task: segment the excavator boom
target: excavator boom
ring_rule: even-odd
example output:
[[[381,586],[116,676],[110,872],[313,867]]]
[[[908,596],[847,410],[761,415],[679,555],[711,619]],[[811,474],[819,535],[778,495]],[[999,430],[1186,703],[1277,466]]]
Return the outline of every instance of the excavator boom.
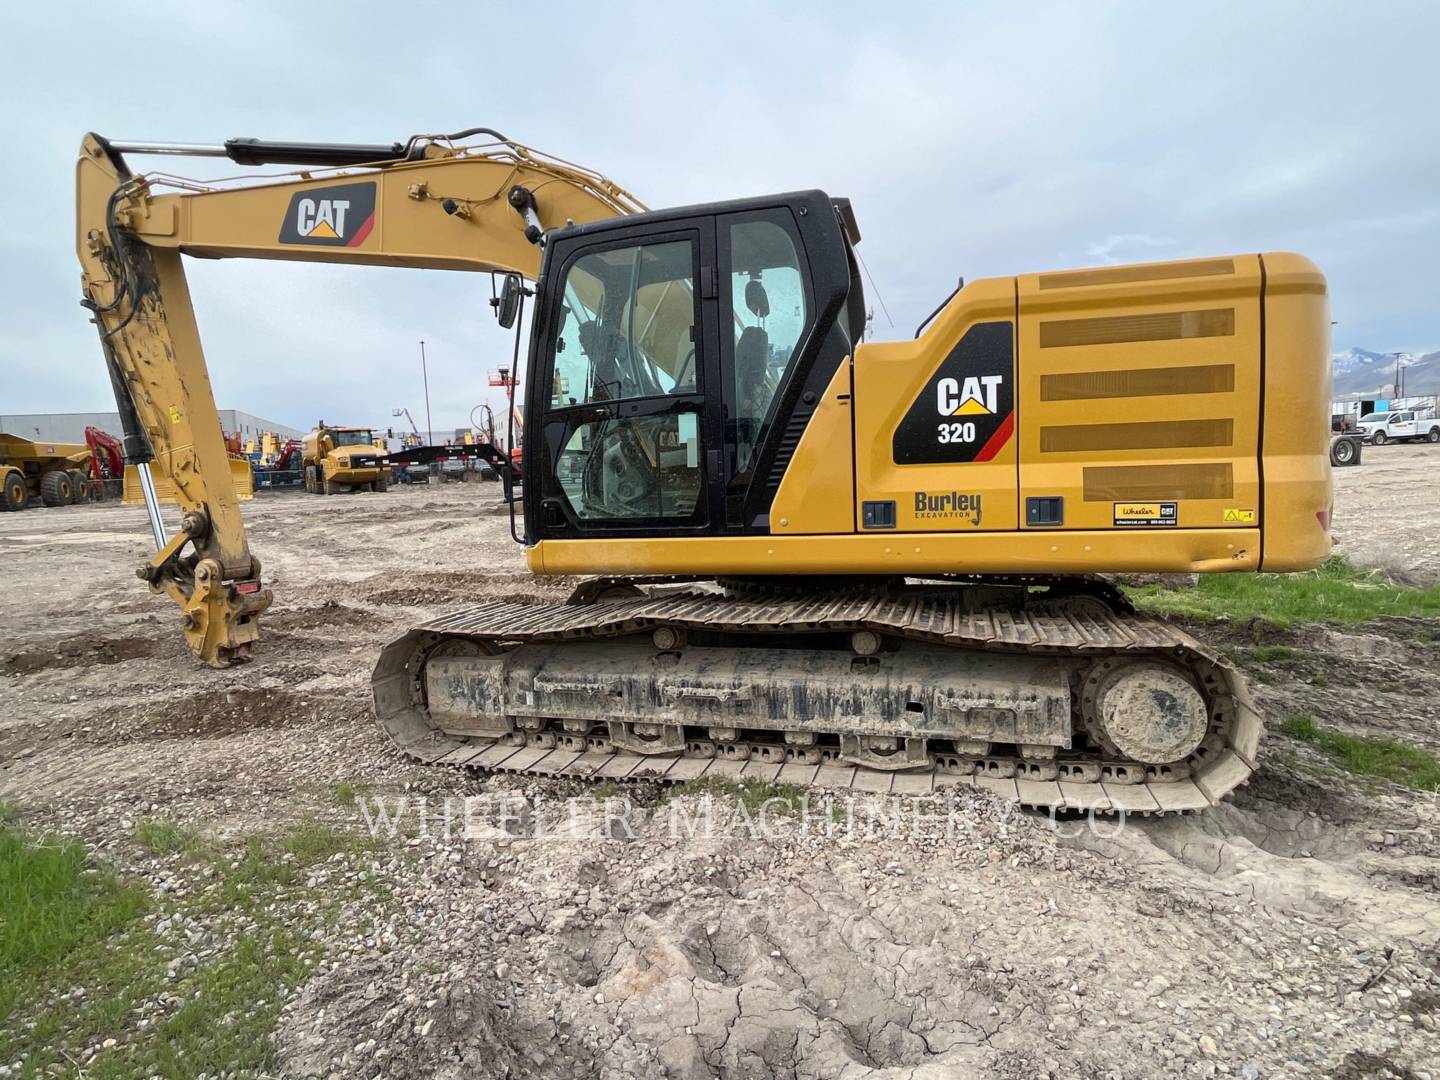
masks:
[[[247,543],[181,257],[277,259],[512,273],[533,279],[539,274],[543,229],[644,210],[638,200],[602,175],[503,140],[469,149],[455,147],[454,138],[495,133],[475,128],[458,136],[420,137],[388,146],[347,146],[232,140],[222,146],[111,142],[91,133],[84,138],[77,166],[77,253],[81,262],[83,301],[94,317],[124,427],[126,460],[139,468],[157,552],[138,573],[178,605],[188,641],[199,658],[216,667],[246,658],[271,597]],[[304,165],[303,173],[200,184],[164,174],[133,174],[124,153],[228,157],[240,164]],[[183,514],[179,531],[167,536],[149,472],[151,461],[172,481]]]

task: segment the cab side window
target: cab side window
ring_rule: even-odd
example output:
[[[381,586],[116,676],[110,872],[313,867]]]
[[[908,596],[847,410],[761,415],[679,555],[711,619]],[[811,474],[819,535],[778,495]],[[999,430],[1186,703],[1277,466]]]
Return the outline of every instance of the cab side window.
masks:
[[[772,220],[737,221],[728,226],[730,259],[730,289],[732,302],[733,408],[737,474],[747,471],[763,435],[769,408],[794,358],[810,316],[799,256],[789,231]]]

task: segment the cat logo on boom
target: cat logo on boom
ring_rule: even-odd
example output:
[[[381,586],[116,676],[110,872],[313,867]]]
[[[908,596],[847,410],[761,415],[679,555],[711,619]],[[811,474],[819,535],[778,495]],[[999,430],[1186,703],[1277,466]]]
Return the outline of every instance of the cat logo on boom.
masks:
[[[309,189],[293,194],[280,231],[279,242],[283,244],[358,247],[368,238],[375,224],[375,182],[364,182]]]

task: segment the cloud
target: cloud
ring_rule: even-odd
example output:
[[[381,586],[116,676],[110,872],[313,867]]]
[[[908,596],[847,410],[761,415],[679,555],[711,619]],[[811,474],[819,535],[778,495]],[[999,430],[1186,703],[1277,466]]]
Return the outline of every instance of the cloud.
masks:
[[[1164,258],[1163,253],[1174,248],[1174,239],[1140,233],[1108,235],[1102,240],[1088,246],[1086,250],[1089,257],[1101,263],[1115,263],[1139,261],[1149,258]]]
[[[966,278],[1134,260],[1278,249],[1310,253],[1330,275],[1338,340],[1381,350],[1438,339],[1440,121],[1428,100],[1440,9],[1421,3],[1358,6],[1223,2],[1201,8],[1134,4],[733,4],[694,13],[679,5],[563,5],[521,9],[417,2],[207,5],[172,0],[113,11],[94,47],[79,47],[96,19],[92,5],[66,2],[16,7],[0,45],[0,78],[5,94],[7,225],[0,237],[0,281],[7,308],[0,330],[6,412],[109,408],[109,392],[93,331],[79,306],[72,220],[73,155],[83,132],[178,141],[219,141],[234,135],[371,143],[479,123],[608,173],[654,207],[814,186],[852,198],[865,236],[861,251],[901,334],[921,320],[962,273]],[[192,288],[219,402],[303,427],[318,418],[387,425],[396,406],[423,416],[417,341],[426,340],[435,428],[461,426],[479,400],[501,403],[485,374],[509,362],[513,339],[490,321],[486,276],[229,261],[190,265]],[[190,161],[182,169],[204,177],[243,171],[227,163]]]

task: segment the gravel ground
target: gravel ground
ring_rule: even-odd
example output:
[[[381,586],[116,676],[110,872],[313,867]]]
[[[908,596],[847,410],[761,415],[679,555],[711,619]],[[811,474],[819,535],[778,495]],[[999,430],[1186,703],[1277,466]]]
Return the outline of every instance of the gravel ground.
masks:
[[[148,551],[142,510],[109,504],[0,516],[6,602],[0,614],[0,797],[19,803],[27,823],[79,836],[155,888],[187,889],[184,863],[137,852],[131,826],[142,813],[183,821],[223,838],[283,827],[310,815],[362,832],[365,814],[336,805],[328,786],[343,779],[388,809],[410,808],[365,871],[385,877],[391,902],[350,908],[325,943],[326,959],[286,1006],[274,1038],[283,1075],[440,1077],[529,1076],[829,1077],[1230,1076],[1439,1077],[1440,809],[1434,798],[1388,788],[1368,794],[1326,776],[1309,748],[1272,734],[1267,764],[1230,804],[1204,816],[1098,825],[1024,814],[972,790],[959,797],[956,835],[843,831],[829,813],[776,817],[763,837],[724,805],[710,835],[677,835],[672,825],[704,811],[703,799],[636,789],[626,831],[575,782],[482,778],[412,766],[391,753],[370,717],[366,685],[378,647],[415,622],[486,595],[536,601],[563,597],[574,583],[531,579],[491,485],[444,485],[334,498],[268,492],[245,507],[253,545],[277,594],[255,662],[217,673],[191,662],[167,604],[135,583],[130,567]],[[1325,724],[1388,734],[1440,751],[1438,623],[1393,620],[1342,633],[1311,627],[1272,637],[1300,654],[1256,672],[1258,693],[1272,718],[1302,708]],[[1438,574],[1435,509],[1415,496],[1440,458],[1430,447],[1384,447],[1338,475],[1337,533],[1347,556],[1421,577]],[[559,833],[531,838],[495,828],[494,801],[524,799],[536,820],[568,823]],[[468,835],[443,836],[440,808],[469,796],[477,811]],[[1252,627],[1202,628],[1215,644],[1254,640]]]
[[[1334,530],[1338,550],[1357,565],[1382,569],[1394,578],[1414,584],[1430,584],[1440,581],[1440,500],[1435,499],[1433,478],[1440,465],[1440,445],[1421,443],[1391,443],[1380,447],[1364,446],[1360,466],[1334,470],[1337,494]]]

